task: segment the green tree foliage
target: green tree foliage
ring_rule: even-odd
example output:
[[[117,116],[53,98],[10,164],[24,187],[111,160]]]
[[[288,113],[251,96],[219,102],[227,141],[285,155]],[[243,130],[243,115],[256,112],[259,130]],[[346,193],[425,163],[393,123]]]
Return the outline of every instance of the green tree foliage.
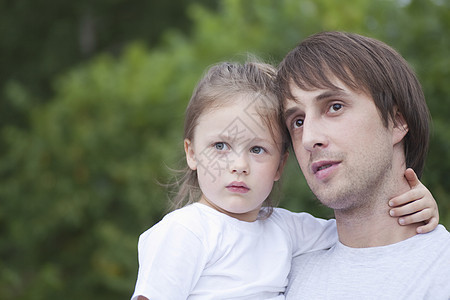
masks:
[[[170,1],[146,0],[139,0],[131,2],[124,0],[81,0],[77,1],[31,0],[12,1],[8,0],[0,0],[0,66],[0,98],[0,110],[1,114],[0,125],[13,123],[23,127],[27,127],[26,116],[10,96],[10,90],[22,85],[33,97],[29,97],[30,104],[37,105],[46,101],[51,92],[51,81],[53,77],[77,64],[106,51],[115,54],[119,53],[131,41],[139,40],[151,46],[158,43],[162,31],[168,28],[175,28],[187,33],[191,23],[185,13],[186,7],[193,2],[215,7],[217,0],[174,0]]]
[[[323,30],[343,30],[357,32],[384,40],[399,50],[418,72],[434,117],[434,131],[428,164],[423,180],[438,200],[443,224],[450,228],[450,183],[445,175],[450,172],[450,142],[448,115],[450,108],[449,94],[450,44],[448,31],[450,19],[448,3],[436,1],[353,0],[346,3],[329,0],[305,0],[255,1],[223,0],[214,12],[197,5],[190,6],[188,12],[194,27],[189,35],[175,31],[167,31],[156,48],[149,49],[141,43],[132,43],[117,57],[104,53],[54,79],[54,96],[43,105],[31,105],[34,95],[21,84],[10,84],[6,93],[16,107],[22,110],[29,126],[4,125],[0,132],[5,145],[0,163],[0,299],[122,299],[131,296],[138,268],[136,247],[138,235],[159,220],[167,210],[167,189],[156,182],[169,182],[172,173],[167,168],[182,168],[182,133],[183,113],[193,88],[206,67],[220,60],[244,60],[249,52],[275,64],[297,43],[309,34]],[[298,211],[308,211],[318,216],[331,217],[330,211],[319,205],[307,188],[294,159],[290,158],[282,187],[284,195],[280,205]]]

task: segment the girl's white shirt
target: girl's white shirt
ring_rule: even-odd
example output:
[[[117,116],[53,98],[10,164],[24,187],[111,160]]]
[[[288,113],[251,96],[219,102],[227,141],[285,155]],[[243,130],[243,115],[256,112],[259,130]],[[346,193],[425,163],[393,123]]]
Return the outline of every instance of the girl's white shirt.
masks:
[[[238,220],[200,203],[195,203],[167,214],[162,220],[140,236],[138,245],[139,269],[133,300],[141,295],[153,300],[166,299],[284,299],[284,293],[287,286],[292,257],[313,251],[330,248],[338,240],[335,220],[325,220],[314,217],[307,213],[293,213],[281,208],[275,208],[269,218],[248,222]]]

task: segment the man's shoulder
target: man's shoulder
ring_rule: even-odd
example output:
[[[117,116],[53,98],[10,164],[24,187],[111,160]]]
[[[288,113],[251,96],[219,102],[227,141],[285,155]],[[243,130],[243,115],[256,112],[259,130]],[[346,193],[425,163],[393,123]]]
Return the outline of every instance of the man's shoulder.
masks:
[[[437,259],[441,261],[447,268],[447,272],[450,276],[450,232],[442,225],[438,225],[438,227],[433,231],[429,233],[424,235],[425,240],[426,238],[426,243],[428,250],[429,254],[434,252]]]
[[[297,299],[299,295],[312,299],[326,299],[331,292],[334,299],[347,299],[350,294],[356,298],[380,297],[385,293],[390,293],[392,299],[443,299],[450,296],[450,287],[447,282],[450,277],[450,233],[441,224],[431,233],[416,235],[411,238],[395,244],[385,246],[368,248],[351,248],[338,243],[329,250],[312,252],[293,258],[292,266],[286,299]]]
[[[449,254],[450,254],[450,233],[443,225],[439,224],[433,231],[425,234],[418,234],[416,237],[416,242],[424,245],[426,244],[428,248],[432,247],[440,249]]]
[[[297,256],[292,259],[291,269],[288,278],[289,282],[286,293],[286,299],[297,299],[299,294],[300,296],[304,288],[303,284],[307,283],[314,282],[319,279],[321,274],[326,271],[326,266],[333,261],[332,254],[329,250],[319,250]]]
[[[312,263],[316,264],[321,261],[331,259],[331,258],[333,254],[333,247],[329,249],[327,249],[319,250],[310,252],[293,257],[292,263],[295,264],[303,264]]]
[[[450,239],[450,233],[443,224],[439,224],[433,232],[435,232],[441,237],[446,239]]]
[[[293,257],[291,265],[291,269],[290,276],[292,279],[296,277],[300,274],[304,275],[308,273],[310,274],[313,270],[318,268],[320,269],[322,265],[327,265],[331,259],[332,262],[333,258],[333,251],[330,251],[334,248],[330,248],[332,249],[327,249],[314,251]]]

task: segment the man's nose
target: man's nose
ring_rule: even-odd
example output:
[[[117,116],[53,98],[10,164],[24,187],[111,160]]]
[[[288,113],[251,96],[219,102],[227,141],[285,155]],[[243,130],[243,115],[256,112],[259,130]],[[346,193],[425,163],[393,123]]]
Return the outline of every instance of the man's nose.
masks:
[[[305,118],[303,126],[302,138],[302,142],[305,149],[309,151],[313,151],[318,148],[322,148],[328,146],[328,140],[325,126],[320,120],[320,118],[316,119],[310,118]]]

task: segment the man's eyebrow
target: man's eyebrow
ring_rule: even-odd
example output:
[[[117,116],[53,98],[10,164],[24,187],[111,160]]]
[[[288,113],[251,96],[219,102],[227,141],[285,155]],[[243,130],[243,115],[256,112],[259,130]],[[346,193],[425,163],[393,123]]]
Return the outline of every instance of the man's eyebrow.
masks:
[[[349,95],[344,91],[340,89],[336,90],[328,90],[323,93],[322,93],[315,97],[315,101],[319,101],[334,97],[344,97]]]
[[[316,101],[322,101],[330,98],[337,97],[346,97],[349,95],[344,90],[340,89],[334,89],[332,90],[328,90],[318,95],[313,99]],[[294,106],[284,111],[283,115],[286,120],[292,115],[299,111],[300,109],[296,106]]]
[[[292,115],[296,113],[299,109],[297,107],[293,107],[288,109],[284,112],[284,117],[286,120]]]

